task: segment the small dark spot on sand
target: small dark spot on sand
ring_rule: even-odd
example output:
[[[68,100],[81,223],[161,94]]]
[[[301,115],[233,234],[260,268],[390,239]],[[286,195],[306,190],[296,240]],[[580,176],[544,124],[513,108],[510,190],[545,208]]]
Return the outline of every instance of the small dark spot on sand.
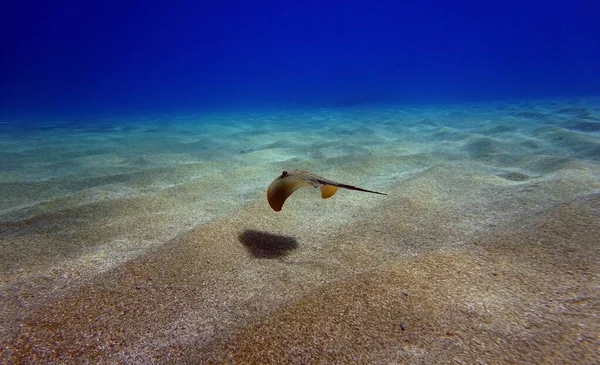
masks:
[[[517,131],[517,128],[515,126],[507,125],[501,125],[494,127],[487,130],[486,133],[489,134],[497,134],[502,133],[513,132]]]
[[[500,145],[497,141],[490,138],[480,137],[481,138],[476,138],[467,143],[466,143],[464,147],[471,157],[477,159],[487,159],[495,156],[502,152]]]
[[[525,181],[530,179],[531,178],[527,175],[522,173],[511,171],[512,172],[501,173],[503,174],[497,175],[505,179],[513,181]]]
[[[400,325],[401,330],[404,331],[407,329],[407,326],[405,322],[401,322]]]
[[[515,116],[523,118],[532,119],[542,123],[551,123],[555,122],[555,120],[552,114],[548,113],[539,112],[533,111],[525,111],[521,112],[518,112],[514,114]]]
[[[590,112],[587,108],[581,107],[566,107],[558,110],[557,109],[557,113],[565,114],[567,115],[571,115],[584,118],[590,116]]]
[[[580,131],[585,132],[596,132],[600,131],[600,121],[598,121],[579,119],[581,120],[572,120],[568,122],[564,125],[567,129]]]

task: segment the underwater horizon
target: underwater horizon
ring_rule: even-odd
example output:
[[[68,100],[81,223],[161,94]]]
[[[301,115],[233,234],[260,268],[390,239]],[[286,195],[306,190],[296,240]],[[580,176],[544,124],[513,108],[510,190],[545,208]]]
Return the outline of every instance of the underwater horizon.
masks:
[[[391,1],[214,2],[170,1],[79,3],[26,1],[3,4],[0,21],[3,50],[0,66],[0,364],[290,364],[466,364],[599,364],[600,336],[600,78],[600,5],[592,1],[477,1],[407,3]]]
[[[271,108],[348,107],[381,103],[404,104],[447,104],[595,96],[600,93],[600,63],[599,26],[595,16],[600,6],[593,1],[507,2],[463,1],[451,4],[439,1],[426,1],[415,3],[348,1],[343,6],[333,2],[309,1],[295,3],[226,1],[212,4],[183,1],[176,2],[152,1],[143,5],[125,2],[106,2],[91,4],[68,0],[55,3],[28,1],[5,4],[1,17],[4,56],[0,60],[0,118],[6,121],[78,117],[111,117]]]

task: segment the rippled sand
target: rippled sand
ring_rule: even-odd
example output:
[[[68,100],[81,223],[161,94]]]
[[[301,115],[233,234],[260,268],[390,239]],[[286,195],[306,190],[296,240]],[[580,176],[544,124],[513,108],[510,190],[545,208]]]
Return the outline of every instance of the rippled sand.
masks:
[[[0,126],[0,309],[3,313],[0,334],[3,363],[103,363],[398,363],[599,363],[600,327],[600,103],[593,100],[413,108],[389,107],[216,114],[126,122],[118,120],[92,121],[75,128],[67,122]],[[385,196],[342,190],[326,201],[313,189],[298,190],[286,203],[282,212],[272,212],[265,200],[266,187],[284,169],[305,169],[337,181],[389,193]]]

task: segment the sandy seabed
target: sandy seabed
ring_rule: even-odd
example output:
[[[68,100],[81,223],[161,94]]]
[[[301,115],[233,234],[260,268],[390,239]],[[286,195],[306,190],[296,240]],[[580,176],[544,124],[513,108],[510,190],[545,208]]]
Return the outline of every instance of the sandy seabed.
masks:
[[[95,121],[83,123],[0,124],[0,359],[1,363],[270,364],[348,363],[363,364],[576,364],[600,364],[600,100],[593,99],[410,108],[398,106],[202,114],[197,116]],[[279,212],[271,211],[264,194],[271,181],[285,169],[304,169],[337,181],[387,193],[387,197],[342,189],[331,199],[322,200],[316,188],[299,189]]]

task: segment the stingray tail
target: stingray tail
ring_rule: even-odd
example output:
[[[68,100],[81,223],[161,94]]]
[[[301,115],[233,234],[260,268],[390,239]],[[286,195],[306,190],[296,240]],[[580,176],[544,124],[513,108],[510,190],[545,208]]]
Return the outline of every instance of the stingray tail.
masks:
[[[355,186],[343,184],[339,184],[338,186],[346,189],[364,192],[367,192],[382,195],[388,195],[385,193],[383,193],[369,190],[360,188]]]

